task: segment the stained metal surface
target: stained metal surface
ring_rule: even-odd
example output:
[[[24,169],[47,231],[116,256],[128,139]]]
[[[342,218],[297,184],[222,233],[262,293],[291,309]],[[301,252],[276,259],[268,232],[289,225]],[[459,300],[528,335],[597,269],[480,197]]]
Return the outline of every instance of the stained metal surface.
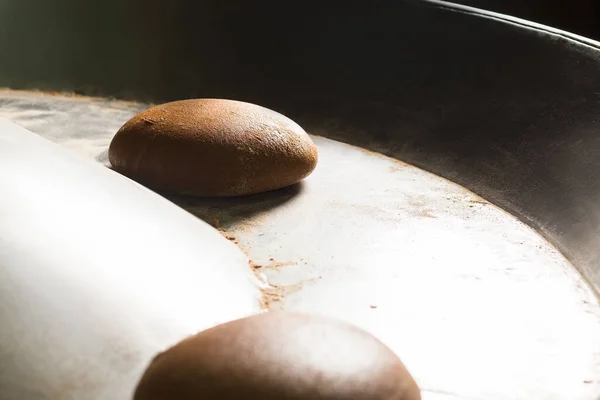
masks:
[[[600,306],[592,291],[572,265],[536,232],[502,210],[460,186],[392,158],[318,136],[313,136],[321,157],[316,171],[301,184],[279,191],[240,198],[214,199],[168,196],[172,201],[213,225],[247,254],[252,269],[269,285],[264,292],[264,303],[271,309],[302,311],[342,318],[372,332],[398,353],[423,389],[424,399],[482,399],[543,398],[596,399],[600,394]],[[0,95],[0,116],[21,124],[91,160],[104,164],[109,141],[121,124],[147,105],[83,98],[3,91]],[[213,282],[197,282],[198,289]]]

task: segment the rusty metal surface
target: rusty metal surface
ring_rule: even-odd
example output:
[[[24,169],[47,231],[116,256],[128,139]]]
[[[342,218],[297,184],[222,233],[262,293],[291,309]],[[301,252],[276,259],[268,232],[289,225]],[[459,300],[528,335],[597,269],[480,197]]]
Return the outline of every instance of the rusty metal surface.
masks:
[[[225,237],[238,245],[248,256],[255,272],[271,286],[266,291],[265,305],[273,309],[308,311],[343,318],[373,332],[400,355],[423,389],[424,399],[556,399],[593,400],[600,396],[600,305],[585,281],[567,260],[535,231],[487,201],[460,186],[395,159],[326,138],[313,136],[321,154],[318,169],[302,183],[280,191],[236,199],[200,199],[170,196],[171,200],[219,229]],[[110,139],[123,122],[146,105],[8,91],[0,93],[0,116],[14,121],[90,159],[105,162],[103,155]]]

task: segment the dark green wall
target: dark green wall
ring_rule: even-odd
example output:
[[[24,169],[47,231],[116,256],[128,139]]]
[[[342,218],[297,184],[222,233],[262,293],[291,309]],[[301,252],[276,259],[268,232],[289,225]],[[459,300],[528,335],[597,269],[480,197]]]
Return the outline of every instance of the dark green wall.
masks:
[[[292,42],[311,34],[310,25],[319,21],[319,12],[311,9],[318,2],[304,2],[301,8],[271,2],[211,1],[106,0],[101,2],[89,2],[77,0],[0,0],[0,86],[31,89],[64,90],[90,95],[110,95],[119,97],[145,99],[164,99],[186,97],[197,95],[235,95],[244,89],[245,83],[262,74],[262,62],[274,63],[295,51],[284,39],[300,34]],[[289,66],[282,62],[277,69],[280,73]],[[337,12],[331,8],[325,12]]]
[[[93,2],[70,0],[0,0],[0,86],[54,90],[75,90],[92,94],[96,92],[116,93],[127,91],[127,80],[135,87],[139,87],[143,79],[151,76],[135,62],[141,58],[138,49],[141,42],[133,30],[125,23],[128,19],[130,10],[125,6],[126,1],[112,0]]]
[[[253,97],[260,93],[262,83],[270,85],[274,82],[293,90],[293,83],[304,87],[317,79],[333,85],[343,86],[361,70],[366,71],[381,57],[373,51],[394,52],[392,36],[398,36],[398,47],[402,48],[401,38],[418,36],[421,27],[402,19],[405,1],[328,1],[306,0],[301,2],[225,0],[107,0],[95,2],[76,0],[0,0],[0,86],[29,89],[64,90],[90,95],[102,95],[149,100],[163,100],[194,96]],[[588,29],[593,15],[591,0],[577,0],[561,6],[560,16],[556,10],[560,1],[464,0],[460,2],[507,12],[564,27],[573,26],[576,15],[583,30]],[[346,50],[350,51],[354,43],[363,50],[353,58],[348,58]],[[436,28],[428,26],[427,35],[435,34]],[[336,57],[336,53],[343,55],[343,63]],[[375,41],[372,46],[362,46],[369,41]],[[387,61],[378,68],[389,68]],[[386,42],[386,47],[379,46],[377,42]],[[438,33],[443,34],[445,27],[441,26]],[[376,28],[367,24],[380,24]]]

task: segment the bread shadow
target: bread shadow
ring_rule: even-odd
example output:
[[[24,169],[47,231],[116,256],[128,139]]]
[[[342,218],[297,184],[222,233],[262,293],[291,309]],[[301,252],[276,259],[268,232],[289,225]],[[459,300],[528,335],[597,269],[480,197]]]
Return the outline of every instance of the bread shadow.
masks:
[[[108,149],[105,149],[105,150],[95,156],[95,160],[102,165],[107,168],[113,170],[112,166],[110,163],[108,155]]]
[[[300,181],[290,186],[262,193],[233,197],[198,197],[160,193],[164,197],[201,219],[215,227],[226,230],[234,225],[238,225],[241,223],[253,225],[261,225],[260,218],[270,211],[281,207],[302,193],[304,183]]]
[[[217,228],[221,228],[225,230],[233,225],[237,225],[246,221],[250,224],[260,224],[259,216],[284,205],[302,192],[304,183],[301,181],[289,186],[266,192],[250,195],[231,197],[199,197],[169,193],[149,188],[197,217]],[[108,158],[108,151],[106,150],[96,155],[95,160],[105,167],[118,173],[112,167]]]

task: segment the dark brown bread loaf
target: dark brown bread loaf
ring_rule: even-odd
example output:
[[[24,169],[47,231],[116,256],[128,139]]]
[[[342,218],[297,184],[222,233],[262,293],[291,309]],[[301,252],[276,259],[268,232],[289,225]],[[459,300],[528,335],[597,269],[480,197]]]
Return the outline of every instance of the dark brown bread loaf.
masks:
[[[241,400],[245,399],[270,400],[421,400],[420,390],[400,360],[391,350],[370,334],[345,323],[311,315],[274,312],[238,320],[214,327],[189,338],[155,357],[140,381],[133,400]]]
[[[301,127],[285,116],[260,106],[239,101],[216,99],[198,99],[172,102],[152,107],[140,113],[127,122],[116,134],[109,147],[109,160],[115,170],[153,189],[183,194],[203,196],[237,196],[267,191],[287,186],[300,181],[311,173],[317,164],[317,150],[311,139]]]

